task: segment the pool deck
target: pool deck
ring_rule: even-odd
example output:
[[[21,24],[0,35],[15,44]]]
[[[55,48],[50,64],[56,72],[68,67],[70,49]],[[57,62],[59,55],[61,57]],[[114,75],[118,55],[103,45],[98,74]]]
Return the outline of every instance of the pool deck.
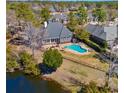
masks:
[[[65,45],[64,46],[63,45],[64,50],[78,55],[82,55],[89,54],[88,48],[86,48],[86,46],[82,44],[77,44],[75,43],[75,45],[78,45],[82,47],[80,48],[83,48],[87,50],[86,52],[82,53],[79,52],[68,48],[64,48],[66,46],[73,45],[74,43],[69,43],[71,44]]]
[[[51,47],[52,47],[61,51],[64,51],[73,53],[79,55],[85,55],[91,53],[89,52],[89,48],[87,48],[84,44],[72,43],[65,43],[63,44],[59,44],[59,48],[58,46],[55,45],[57,44],[45,45],[44,44],[44,48],[47,49]],[[66,46],[73,45],[71,44],[80,45],[83,49],[84,47],[87,51],[88,52],[81,53],[74,50],[67,48],[63,48]]]

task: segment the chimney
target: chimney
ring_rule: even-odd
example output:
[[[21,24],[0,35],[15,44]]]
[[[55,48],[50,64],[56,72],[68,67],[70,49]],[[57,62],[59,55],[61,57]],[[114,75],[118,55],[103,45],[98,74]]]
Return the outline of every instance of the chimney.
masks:
[[[44,25],[45,29],[47,26],[47,22],[45,20]]]

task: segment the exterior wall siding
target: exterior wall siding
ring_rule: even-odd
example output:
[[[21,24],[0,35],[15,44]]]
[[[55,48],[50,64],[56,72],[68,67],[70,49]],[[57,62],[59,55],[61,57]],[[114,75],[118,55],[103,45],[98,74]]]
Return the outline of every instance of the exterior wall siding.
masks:
[[[59,42],[59,38],[48,38],[50,39],[46,39],[42,40],[42,42],[44,45],[49,44],[57,44]],[[72,37],[61,37],[60,39],[60,43],[72,42],[71,41]],[[53,39],[54,39],[54,40],[53,41]],[[55,41],[55,39],[56,39],[56,40]],[[57,41],[57,39],[58,39],[58,40]]]
[[[60,41],[62,43],[67,42],[71,42],[72,37],[63,37],[65,38],[61,38]]]

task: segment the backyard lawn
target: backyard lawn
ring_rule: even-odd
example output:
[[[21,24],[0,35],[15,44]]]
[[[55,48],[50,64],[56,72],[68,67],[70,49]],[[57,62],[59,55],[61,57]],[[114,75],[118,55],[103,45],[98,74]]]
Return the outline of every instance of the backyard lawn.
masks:
[[[94,81],[98,83],[98,85],[103,85],[105,81],[105,76],[106,76],[105,72],[104,72],[97,70],[84,66],[80,65],[81,64],[74,63],[70,61],[64,59],[64,61],[61,67],[56,70],[58,71],[51,73],[53,74],[46,75],[49,77],[55,80],[64,86],[68,89],[72,91],[76,91],[80,88],[80,84],[83,83],[89,83],[90,81]]]
[[[71,61],[64,59],[63,58],[63,63],[60,68],[59,68],[54,72],[50,74],[47,74],[46,76],[51,78],[61,84],[66,88],[72,91],[75,91],[71,93],[76,93],[74,92],[80,89],[80,84],[83,83],[87,83],[91,81],[95,81],[98,85],[103,85],[105,82],[106,73],[102,71],[94,69],[84,65],[80,65],[83,64],[88,64],[98,66],[107,71],[108,67],[108,64],[103,62],[97,58],[96,59],[95,54],[97,53],[93,52],[89,54],[80,56],[78,55],[77,55],[67,52],[61,51],[62,55],[70,58],[75,59],[82,62],[81,63],[81,64]],[[35,59],[37,59],[38,63],[41,63],[42,62],[42,58],[43,52],[39,51],[35,51]],[[13,46],[10,47],[14,47],[14,51],[17,50],[15,51],[19,51],[23,49],[24,49],[24,46],[17,47]],[[31,52],[31,49],[29,48],[25,48],[28,52]],[[117,80],[114,80],[115,85],[117,85]]]
[[[81,55],[77,55],[69,52],[63,51],[61,51],[61,52],[64,57],[68,57],[68,58],[76,60],[80,62],[80,64],[86,64],[102,69],[100,70],[108,71],[108,67],[109,67],[108,63],[105,62],[99,59],[96,55],[98,55],[98,53],[94,52],[90,52],[89,54]]]

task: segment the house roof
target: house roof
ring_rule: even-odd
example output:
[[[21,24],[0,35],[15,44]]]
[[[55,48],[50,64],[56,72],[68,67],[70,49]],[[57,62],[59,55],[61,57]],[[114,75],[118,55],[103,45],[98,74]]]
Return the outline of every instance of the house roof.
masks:
[[[67,16],[68,17],[66,14],[62,13],[63,14],[56,14],[51,17],[53,18],[63,20],[67,20]]]
[[[90,12],[88,12],[88,18],[94,18],[92,13]]]
[[[89,24],[86,26],[86,30],[91,34],[101,39],[108,41],[110,40],[110,41],[116,38],[117,38],[117,26],[102,26]]]
[[[44,35],[44,38],[56,38],[63,37],[67,37],[71,35],[72,37],[72,32],[68,29],[65,27],[64,26],[62,23],[56,22],[52,22],[50,23],[49,23],[45,31],[46,31]]]
[[[48,9],[52,12],[56,12],[55,8],[52,6]]]
[[[68,12],[70,10],[68,8],[64,8],[63,11],[64,12]]]

